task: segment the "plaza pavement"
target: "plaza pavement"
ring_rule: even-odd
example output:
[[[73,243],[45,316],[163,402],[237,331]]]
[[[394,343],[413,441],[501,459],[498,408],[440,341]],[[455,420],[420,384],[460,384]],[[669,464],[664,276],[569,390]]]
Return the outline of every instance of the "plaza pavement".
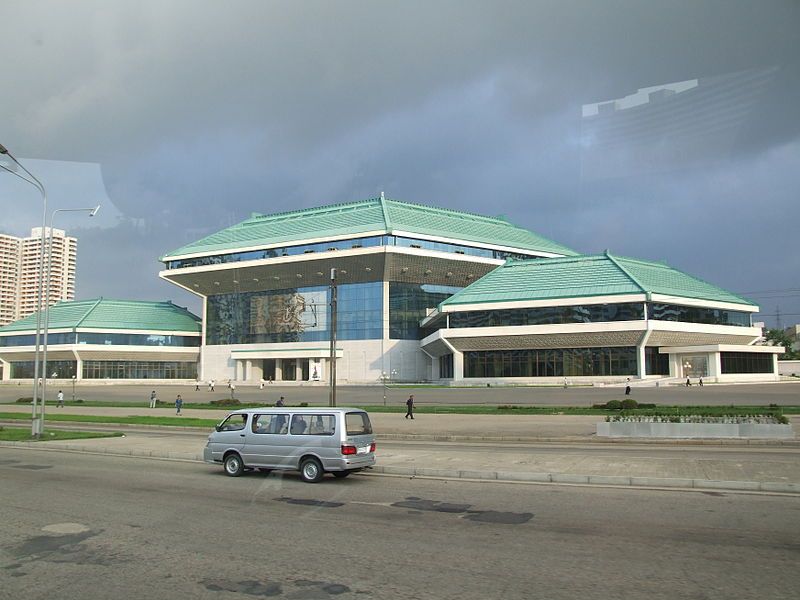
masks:
[[[800,441],[696,441],[682,440],[643,442],[600,441],[593,433],[598,416],[544,415],[419,415],[413,421],[404,419],[402,414],[373,413],[371,417],[379,440],[378,463],[371,473],[416,477],[432,477],[540,483],[615,485],[625,486],[800,493]],[[125,431],[125,437],[52,442],[3,443],[8,445],[153,458],[200,461],[208,430],[193,428],[81,425],[85,428]],[[115,416],[141,415],[156,416],[175,416],[174,408],[68,407],[63,409],[49,408],[50,412]],[[220,420],[229,412],[189,408],[183,411],[184,416]],[[28,412],[31,407],[5,405],[3,411]],[[52,427],[78,427],[70,424],[51,422]],[[792,417],[795,431],[800,424],[800,418]]]

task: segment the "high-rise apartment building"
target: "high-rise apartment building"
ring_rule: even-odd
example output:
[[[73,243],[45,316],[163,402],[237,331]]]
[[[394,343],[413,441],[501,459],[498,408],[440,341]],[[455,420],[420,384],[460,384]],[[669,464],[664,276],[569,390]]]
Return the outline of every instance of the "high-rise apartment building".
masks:
[[[42,228],[33,228],[29,237],[23,238],[0,234],[0,326],[25,317],[36,312],[38,291]],[[63,230],[52,229],[52,262],[49,273],[49,297],[44,297],[48,279],[45,277],[43,289],[43,301],[50,305],[63,300],[73,300],[75,296],[75,282],[77,251],[77,239],[66,235]],[[45,228],[45,261],[48,260],[48,239],[50,235],[50,228]]]

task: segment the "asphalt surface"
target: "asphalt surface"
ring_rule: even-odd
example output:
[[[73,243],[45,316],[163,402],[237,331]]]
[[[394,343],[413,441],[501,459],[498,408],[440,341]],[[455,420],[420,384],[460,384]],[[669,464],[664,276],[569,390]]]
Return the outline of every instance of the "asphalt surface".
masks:
[[[402,406],[409,394],[414,394],[417,405],[436,404],[481,404],[500,405],[505,404],[555,406],[586,406],[624,397],[624,383],[605,386],[585,387],[520,387],[464,388],[386,387],[386,404]],[[665,405],[800,405],[800,380],[795,382],[736,385],[711,385],[686,387],[675,385],[655,387],[650,382],[633,382],[631,397],[637,401]],[[215,392],[209,392],[205,385],[197,392],[194,385],[178,384],[165,385],[81,384],[76,386],[75,396],[86,400],[130,402],[137,401],[147,404],[151,391],[155,390],[160,400],[172,401],[180,393],[186,404],[229,398],[230,392],[224,383],[216,385]],[[262,390],[256,385],[236,384],[235,394],[241,401],[273,404],[282,395],[291,403],[328,404],[328,388],[324,385],[268,385]],[[377,386],[338,386],[337,395],[339,404],[379,405],[384,403],[384,387]],[[1,384],[0,389],[0,403],[15,402],[19,397],[32,397],[31,385]],[[48,386],[48,402],[54,399],[59,389],[63,389],[67,400],[72,398],[72,383],[54,382]]]
[[[176,598],[394,599],[577,598],[717,599],[796,598],[800,583],[797,561],[800,550],[800,501],[795,497],[708,492],[696,493],[458,482],[359,475],[309,486],[294,476],[277,477],[254,474],[231,480],[213,465],[8,449],[0,457],[0,505],[0,596],[13,599]]]

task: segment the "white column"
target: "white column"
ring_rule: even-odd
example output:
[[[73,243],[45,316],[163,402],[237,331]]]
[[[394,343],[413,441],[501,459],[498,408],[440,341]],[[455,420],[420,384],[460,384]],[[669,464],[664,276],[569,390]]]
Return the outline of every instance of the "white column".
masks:
[[[0,366],[2,366],[2,381],[6,381],[10,379],[10,363],[1,359],[0,360]]]
[[[463,353],[458,351],[453,351],[453,381],[459,381],[464,379],[464,374]]]

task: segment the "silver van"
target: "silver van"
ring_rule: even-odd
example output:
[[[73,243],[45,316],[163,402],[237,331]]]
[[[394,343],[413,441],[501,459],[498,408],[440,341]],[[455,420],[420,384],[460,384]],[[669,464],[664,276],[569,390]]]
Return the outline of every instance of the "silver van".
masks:
[[[204,462],[223,464],[224,472],[230,476],[238,476],[248,469],[258,468],[264,470],[299,470],[304,481],[313,483],[321,480],[326,471],[340,478],[373,465],[375,461],[375,439],[368,414],[364,410],[353,408],[266,408],[244,409],[233,412],[215,427],[215,432],[210,434],[204,452]]]

